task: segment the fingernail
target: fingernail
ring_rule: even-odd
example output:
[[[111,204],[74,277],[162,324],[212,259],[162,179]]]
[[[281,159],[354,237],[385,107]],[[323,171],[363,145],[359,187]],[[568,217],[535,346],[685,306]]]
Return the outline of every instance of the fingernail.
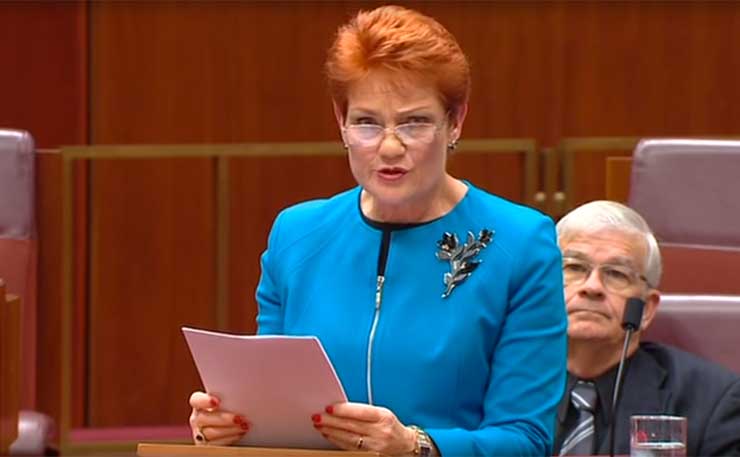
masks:
[[[311,417],[312,421],[315,423],[320,423],[321,421],[321,415],[319,414],[313,414]]]
[[[238,415],[234,417],[233,422],[238,425],[244,423],[244,419],[240,416],[239,417]]]
[[[324,433],[322,433],[322,435],[324,438],[328,438],[328,435]]]
[[[219,406],[220,402],[218,398],[214,397],[211,397],[210,400],[210,404],[214,407],[215,407]]]
[[[241,423],[240,425],[242,429],[246,431],[247,430],[249,429],[249,424],[245,423]]]
[[[314,423],[313,426],[318,429],[322,428],[323,426],[322,424],[318,423]]]
[[[325,411],[330,414],[333,414],[333,407],[334,406],[330,405],[325,408]]]

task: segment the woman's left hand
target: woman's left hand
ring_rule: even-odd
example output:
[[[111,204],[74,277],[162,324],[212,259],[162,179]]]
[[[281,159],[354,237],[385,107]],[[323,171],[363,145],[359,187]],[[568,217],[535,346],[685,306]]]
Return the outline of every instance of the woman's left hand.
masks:
[[[359,449],[375,451],[387,455],[412,455],[416,445],[416,432],[412,429],[403,425],[390,409],[359,403],[338,403],[327,407],[325,412],[321,414],[314,414],[311,418],[316,428],[328,441],[345,450],[355,450]]]

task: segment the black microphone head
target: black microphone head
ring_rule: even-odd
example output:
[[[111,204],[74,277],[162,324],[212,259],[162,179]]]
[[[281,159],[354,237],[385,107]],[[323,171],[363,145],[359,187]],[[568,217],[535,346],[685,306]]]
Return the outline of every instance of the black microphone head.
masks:
[[[639,297],[631,297],[626,300],[625,308],[623,315],[622,326],[625,330],[629,329],[636,330],[640,328],[645,301]]]

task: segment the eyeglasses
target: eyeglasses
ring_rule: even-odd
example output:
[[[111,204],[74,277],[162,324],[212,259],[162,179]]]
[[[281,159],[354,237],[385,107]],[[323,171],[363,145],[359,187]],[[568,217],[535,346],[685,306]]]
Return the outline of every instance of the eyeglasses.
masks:
[[[620,292],[629,287],[634,285],[639,281],[643,281],[649,285],[646,277],[625,266],[605,264],[597,265],[597,270],[600,280],[606,289],[612,292]],[[563,260],[563,272],[564,282],[566,286],[580,284],[586,281],[590,276],[595,266],[585,261],[573,258],[565,257]]]
[[[429,145],[434,141],[436,134],[443,122],[438,124],[422,122],[411,122],[397,125],[393,127],[385,127],[375,124],[354,124],[343,127],[342,131],[349,146],[354,148],[369,149],[377,149],[385,137],[387,133],[392,132],[405,147],[413,147],[419,145]]]

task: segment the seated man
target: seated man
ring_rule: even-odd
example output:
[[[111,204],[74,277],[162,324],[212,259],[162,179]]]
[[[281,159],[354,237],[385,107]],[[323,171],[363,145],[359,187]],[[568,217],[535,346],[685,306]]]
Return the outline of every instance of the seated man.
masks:
[[[558,410],[554,455],[609,454],[608,426],[614,383],[624,341],[624,331],[621,325],[626,298],[637,296],[646,301],[641,326],[634,335],[629,348],[622,393],[615,420],[615,454],[630,454],[629,417],[636,414],[667,414],[688,417],[687,455],[740,455],[740,378],[724,368],[677,349],[654,343],[639,343],[641,331],[649,326],[658,308],[660,295],[657,289],[661,273],[661,259],[657,242],[643,218],[632,209],[615,202],[595,201],[584,205],[567,214],[557,225],[559,244],[562,251],[565,295],[569,324],[568,379],[566,392]]]

